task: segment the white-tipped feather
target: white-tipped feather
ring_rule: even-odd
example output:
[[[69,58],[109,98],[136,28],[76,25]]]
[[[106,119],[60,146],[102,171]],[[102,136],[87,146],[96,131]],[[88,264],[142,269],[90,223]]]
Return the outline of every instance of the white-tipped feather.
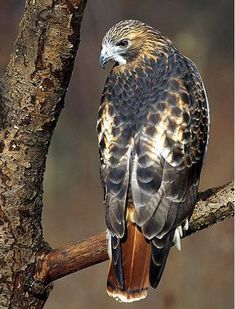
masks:
[[[138,297],[134,298],[128,298],[126,295],[118,293],[117,294],[113,293],[109,293],[109,291],[107,291],[108,295],[114,298],[116,301],[124,303],[130,303],[138,301],[142,299],[146,298],[147,294],[147,291],[142,292],[141,296],[137,298]]]
[[[173,242],[176,247],[180,252],[181,250],[181,239],[183,236],[183,231],[187,231],[189,228],[189,221],[190,220],[186,219],[183,225],[183,228],[182,225],[180,225],[176,228],[175,233],[173,238]]]
[[[179,232],[181,239],[183,236],[183,230],[181,224],[180,226],[178,226]]]
[[[189,221],[187,218],[184,224],[183,229],[185,231],[187,231],[189,228]]]
[[[181,234],[180,236],[182,229],[182,227],[180,226],[178,226],[175,231],[174,237],[173,238],[173,242],[178,250],[181,251]]]
[[[109,258],[111,261],[112,256],[112,252],[111,241],[111,233],[107,230],[106,229],[107,235],[106,233],[107,245],[107,249]]]

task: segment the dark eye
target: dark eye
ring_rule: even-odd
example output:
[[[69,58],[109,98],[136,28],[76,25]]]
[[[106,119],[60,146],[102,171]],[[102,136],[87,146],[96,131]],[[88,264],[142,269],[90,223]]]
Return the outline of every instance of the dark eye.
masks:
[[[122,40],[118,42],[117,45],[118,46],[119,46],[123,48],[127,47],[128,45],[128,40]]]

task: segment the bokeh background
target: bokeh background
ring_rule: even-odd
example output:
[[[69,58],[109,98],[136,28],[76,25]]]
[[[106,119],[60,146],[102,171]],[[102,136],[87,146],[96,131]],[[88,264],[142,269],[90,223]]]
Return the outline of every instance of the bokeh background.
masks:
[[[44,186],[44,199],[43,224],[45,237],[52,247],[56,247],[74,243],[104,230],[104,212],[102,202],[102,192],[99,179],[99,164],[95,126],[98,106],[103,86],[108,70],[100,70],[98,59],[102,37],[111,26],[122,19],[139,19],[153,26],[172,39],[180,50],[197,64],[206,86],[210,103],[212,121],[209,148],[201,179],[201,190],[223,184],[232,179],[233,175],[233,0],[227,0],[157,0],[88,0],[82,26],[80,47],[77,57],[64,109],[57,125],[49,151]],[[108,262],[91,267],[57,281],[46,305],[45,309],[76,309],[122,308],[201,309],[228,309],[233,308],[233,225],[231,220],[183,240],[181,254],[175,248],[171,250],[164,276],[158,290],[150,289],[148,297],[144,302],[126,305],[118,303],[108,297],[105,291]],[[0,69],[2,73],[8,61],[24,6],[24,0],[0,1]]]

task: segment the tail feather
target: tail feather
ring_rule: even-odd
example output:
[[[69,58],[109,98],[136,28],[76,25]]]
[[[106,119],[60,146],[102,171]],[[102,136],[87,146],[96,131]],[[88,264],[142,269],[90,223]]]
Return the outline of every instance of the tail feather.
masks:
[[[149,273],[149,278],[150,284],[153,288],[157,287],[161,279],[163,271],[164,270],[168,255],[171,247],[174,234],[174,231],[170,232],[165,238],[160,240],[160,244],[159,246],[158,241],[156,238],[151,241],[152,258],[151,259]]]
[[[122,288],[124,287],[123,275],[122,264],[122,257],[121,253],[120,238],[119,240],[116,236],[112,236],[111,240],[112,244],[112,260],[114,275],[117,280],[118,283],[121,289]]]
[[[120,301],[125,302],[131,302],[139,300],[145,298],[147,295],[147,291],[149,283],[149,266],[151,251],[149,242],[146,240],[135,224],[131,223],[128,223],[127,232],[124,238],[120,241],[120,245],[122,266],[122,274],[120,274],[120,269],[111,260],[109,271],[107,285],[107,291],[109,295]],[[121,283],[123,278],[124,285],[120,284]]]

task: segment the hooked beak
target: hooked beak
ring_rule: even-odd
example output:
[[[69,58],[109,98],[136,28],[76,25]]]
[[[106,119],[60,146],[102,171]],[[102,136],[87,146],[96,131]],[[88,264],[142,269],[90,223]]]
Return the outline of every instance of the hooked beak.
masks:
[[[105,64],[106,64],[108,60],[107,59],[104,55],[103,56],[101,52],[99,60],[100,66],[104,69],[105,68]]]
[[[103,46],[101,50],[100,55],[99,62],[102,68],[104,69],[105,64],[110,60],[112,59],[112,56],[109,49],[105,46]]]
[[[113,61],[117,64],[122,65],[126,64],[126,60],[125,59],[117,48],[104,45],[101,50],[100,55],[99,62],[102,68],[104,68],[105,64],[110,61]]]

